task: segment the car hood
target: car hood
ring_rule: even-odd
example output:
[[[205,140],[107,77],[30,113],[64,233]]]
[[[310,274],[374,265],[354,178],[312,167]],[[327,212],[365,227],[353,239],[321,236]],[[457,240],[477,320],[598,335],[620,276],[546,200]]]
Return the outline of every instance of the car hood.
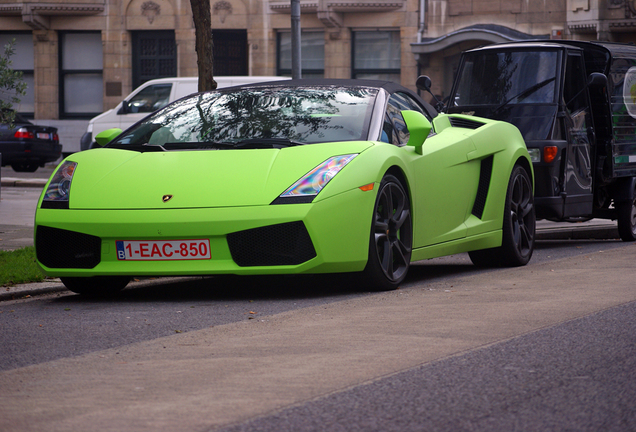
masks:
[[[78,163],[72,182],[69,205],[70,209],[150,209],[223,207],[268,205],[295,182],[318,165],[332,156],[347,154],[360,153],[374,144],[367,142],[345,142],[339,143],[316,144],[277,149],[213,150],[197,151],[138,152],[107,148],[95,149],[74,154],[67,159]],[[164,196],[170,196],[170,200],[164,202]]]

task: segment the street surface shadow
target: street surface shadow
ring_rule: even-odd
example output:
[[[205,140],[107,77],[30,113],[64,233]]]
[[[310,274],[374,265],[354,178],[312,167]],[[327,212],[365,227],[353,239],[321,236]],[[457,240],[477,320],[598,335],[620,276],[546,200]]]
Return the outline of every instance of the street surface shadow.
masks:
[[[309,300],[313,299],[332,301],[373,293],[368,287],[358,281],[355,274],[320,274],[310,275],[236,276],[232,275],[174,278],[142,278],[140,282],[134,283],[114,297],[100,298],[78,295],[61,296],[58,301],[73,302],[91,301],[148,302],[213,301],[217,300],[238,301],[249,299],[256,300]],[[401,287],[415,288],[419,285],[441,281],[450,278],[499,271],[501,267],[478,267],[473,265],[466,253],[462,253],[413,263],[406,278]],[[531,265],[573,255],[570,250],[575,247],[581,255],[594,251],[624,246],[624,242],[613,240],[543,240],[536,243],[533,257],[528,265]]]
[[[354,274],[321,274],[317,275],[233,276],[222,276],[171,278],[157,278],[139,279],[139,282],[133,282],[125,289],[112,297],[98,297],[79,295],[71,295],[60,297],[55,301],[66,302],[170,302],[211,301],[277,300],[307,300],[316,299],[334,301],[374,293],[369,287],[359,282]],[[412,286],[445,278],[484,270],[471,265],[455,264],[418,264],[412,265],[403,286]]]
[[[563,249],[575,247],[602,246],[615,247],[624,246],[626,243],[618,239],[558,239],[554,240],[537,240],[535,243],[535,251],[547,249]]]
[[[477,267],[469,263],[467,264],[434,264],[418,263],[411,266],[408,274],[403,284],[414,285],[435,282],[451,277],[456,277],[480,273],[486,271],[491,271],[496,269],[490,268]]]
[[[96,297],[77,295],[64,297],[64,301],[74,301],[81,302],[85,300],[95,301],[122,302],[145,302],[218,301],[223,300],[227,301],[254,300],[291,300],[347,297],[365,292],[362,287],[346,282],[350,278],[334,275],[296,275],[292,276],[222,276],[171,278],[142,279],[137,283],[132,283],[124,290],[114,296],[108,297]]]

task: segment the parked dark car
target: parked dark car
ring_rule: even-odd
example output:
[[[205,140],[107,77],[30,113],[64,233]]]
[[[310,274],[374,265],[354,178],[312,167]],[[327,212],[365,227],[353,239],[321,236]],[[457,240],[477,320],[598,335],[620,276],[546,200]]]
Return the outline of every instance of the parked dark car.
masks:
[[[16,113],[13,125],[5,124],[0,124],[0,150],[2,166],[11,166],[15,172],[33,172],[46,163],[54,161],[61,157],[62,146],[59,142],[57,128],[53,127],[36,125],[25,119]]]

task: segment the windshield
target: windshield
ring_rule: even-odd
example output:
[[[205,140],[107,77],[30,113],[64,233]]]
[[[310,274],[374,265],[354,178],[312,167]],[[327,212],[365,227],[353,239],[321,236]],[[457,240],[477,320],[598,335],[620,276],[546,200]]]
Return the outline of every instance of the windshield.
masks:
[[[229,91],[202,93],[180,100],[159,111],[108,145],[108,147],[126,148],[155,146],[161,150],[182,149],[206,149],[265,148],[336,141],[366,140],[373,104],[377,89],[362,87],[321,87],[291,88],[287,87],[259,88],[252,87]]]
[[[514,104],[545,104],[554,103],[556,99],[555,92],[558,51],[505,51],[491,52],[485,50],[465,54],[462,70],[457,82],[456,93],[452,100],[455,106],[495,105],[500,106]]]

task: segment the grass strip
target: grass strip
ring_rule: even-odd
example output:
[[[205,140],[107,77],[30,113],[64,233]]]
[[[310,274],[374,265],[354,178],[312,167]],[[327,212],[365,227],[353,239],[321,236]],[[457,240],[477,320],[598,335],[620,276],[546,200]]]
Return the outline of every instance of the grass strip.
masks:
[[[18,284],[43,281],[44,275],[36,263],[35,248],[32,246],[12,251],[0,251],[0,286],[8,286]]]

